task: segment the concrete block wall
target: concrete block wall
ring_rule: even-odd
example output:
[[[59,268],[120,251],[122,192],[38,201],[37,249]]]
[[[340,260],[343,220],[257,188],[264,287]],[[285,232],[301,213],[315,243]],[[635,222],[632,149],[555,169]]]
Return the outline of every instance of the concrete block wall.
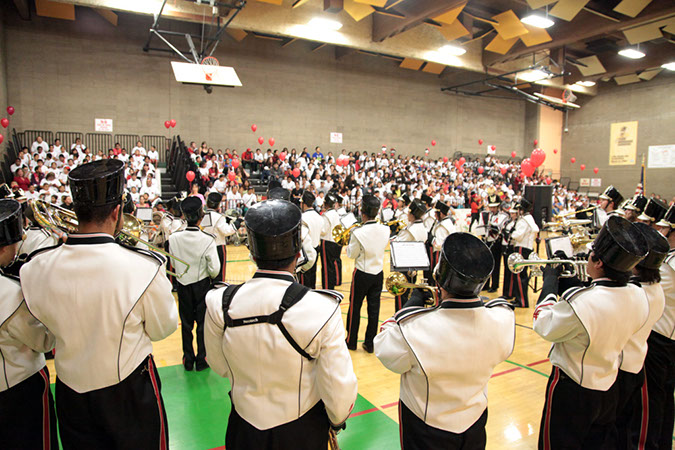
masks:
[[[257,136],[275,137],[277,148],[321,146],[324,151],[356,150],[379,151],[382,145],[396,148],[399,153],[423,155],[426,147],[430,147],[432,156],[451,156],[455,151],[484,152],[486,143],[496,145],[500,156],[523,151],[525,106],[523,101],[484,99],[444,94],[439,91],[445,82],[436,75],[400,69],[395,61],[357,53],[336,60],[331,45],[312,53],[310,43],[298,41],[284,48],[277,42],[248,37],[240,44],[225,37],[215,54],[221,63],[235,68],[243,84],[240,89],[216,88],[210,96],[199,86],[181,85],[175,81],[170,66],[171,58],[141,52],[152,18],[120,14],[118,27],[113,27],[92,11],[77,7],[75,22],[35,18],[30,22],[8,20],[7,58],[12,68],[8,77],[8,96],[18,110],[14,124],[18,129],[93,132],[95,118],[113,118],[115,133],[168,134],[163,125],[165,120],[175,119],[179,125],[173,130],[187,140],[206,141],[215,148],[257,148]],[[344,144],[329,144],[329,132],[343,132]],[[258,133],[252,133],[249,126],[257,123]],[[177,30],[187,25],[168,24]],[[477,139],[484,139],[485,145],[479,147]],[[437,140],[437,147],[431,147],[431,139]],[[197,32],[195,24],[189,31]]]

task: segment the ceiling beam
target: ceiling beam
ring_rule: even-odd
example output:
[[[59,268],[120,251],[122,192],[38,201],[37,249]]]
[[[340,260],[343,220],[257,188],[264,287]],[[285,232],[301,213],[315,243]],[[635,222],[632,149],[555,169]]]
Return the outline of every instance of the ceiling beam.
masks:
[[[388,38],[392,37],[422,23],[425,19],[435,17],[452,9],[465,4],[467,0],[409,0],[396,4],[396,11],[404,15],[404,19],[380,14],[373,15],[373,21],[372,40],[375,42],[381,42]]]
[[[483,59],[483,65],[489,66],[529,54],[549,49],[559,48],[576,42],[589,40],[594,37],[609,34],[624,29],[632,27],[661,18],[665,16],[675,15],[675,5],[671,2],[654,2],[647,6],[639,17],[619,22],[607,21],[599,23],[600,19],[595,15],[586,11],[581,11],[571,24],[559,24],[557,32],[550,32],[553,41],[529,47],[525,46],[522,42],[518,42],[507,54],[503,55],[490,52],[484,52]]]
[[[30,20],[31,16],[30,12],[30,8],[28,0],[13,0],[13,2],[22,20]]]

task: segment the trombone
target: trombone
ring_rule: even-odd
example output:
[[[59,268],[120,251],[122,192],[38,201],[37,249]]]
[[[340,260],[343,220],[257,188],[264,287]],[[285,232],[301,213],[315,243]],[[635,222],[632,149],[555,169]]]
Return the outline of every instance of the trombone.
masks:
[[[335,243],[341,246],[345,246],[349,244],[351,233],[354,229],[361,226],[361,223],[356,223],[347,228],[347,229],[341,224],[336,225],[332,230],[332,237]]]
[[[575,215],[578,213],[582,213],[592,211],[598,208],[599,208],[598,204],[590,207],[576,211],[572,211],[562,214],[558,214],[554,216],[554,220],[555,218],[557,222],[558,221],[563,218],[570,216]]]
[[[72,234],[78,232],[78,220],[76,215],[73,211],[39,200],[31,200],[27,203],[32,209],[35,220],[44,228]],[[145,244],[150,250],[161,254],[186,266],[185,270],[179,274],[168,270],[165,272],[179,278],[187,272],[190,266],[187,262],[163,250],[140,238],[144,225],[139,219],[130,214],[123,214],[123,227],[120,231],[117,237],[123,242],[128,245],[134,245],[137,243]]]
[[[520,253],[512,253],[507,260],[507,266],[512,273],[517,274],[521,272],[528,267],[532,267],[532,276],[543,276],[542,267],[549,264],[564,264],[565,270],[561,273],[560,277],[565,278],[570,278],[577,277],[582,281],[586,281],[587,277],[586,269],[587,261],[579,260],[569,260],[555,259],[549,260],[541,259],[534,251],[526,260]]]
[[[414,284],[408,282],[404,274],[400,272],[391,272],[385,281],[385,287],[388,292],[393,295],[396,296],[404,295],[409,289],[416,289],[414,288],[429,290],[432,294],[432,298],[425,300],[425,306],[429,305],[430,306],[437,304],[437,299],[438,293],[436,288],[427,283]]]

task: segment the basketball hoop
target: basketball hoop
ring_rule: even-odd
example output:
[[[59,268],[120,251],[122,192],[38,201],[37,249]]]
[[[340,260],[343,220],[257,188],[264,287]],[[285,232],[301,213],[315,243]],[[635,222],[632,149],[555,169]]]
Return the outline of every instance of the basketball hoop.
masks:
[[[571,90],[568,89],[564,90],[564,91],[562,95],[562,102],[565,104],[569,102],[574,102],[577,98]]]
[[[219,67],[219,61],[215,57],[209,56],[202,59],[201,64],[202,69],[204,73],[206,81],[213,81],[213,76],[217,70],[218,65]]]

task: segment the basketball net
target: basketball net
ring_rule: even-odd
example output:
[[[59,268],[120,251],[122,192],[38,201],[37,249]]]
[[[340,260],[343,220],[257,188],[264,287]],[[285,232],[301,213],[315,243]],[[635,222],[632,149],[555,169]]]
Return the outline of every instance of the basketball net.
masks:
[[[201,64],[202,69],[204,73],[206,81],[213,81],[213,77],[219,65],[219,61],[214,57],[209,56],[202,59]]]
[[[567,89],[563,91],[562,100],[562,101],[565,105],[569,102],[574,102],[577,98],[571,90]]]

